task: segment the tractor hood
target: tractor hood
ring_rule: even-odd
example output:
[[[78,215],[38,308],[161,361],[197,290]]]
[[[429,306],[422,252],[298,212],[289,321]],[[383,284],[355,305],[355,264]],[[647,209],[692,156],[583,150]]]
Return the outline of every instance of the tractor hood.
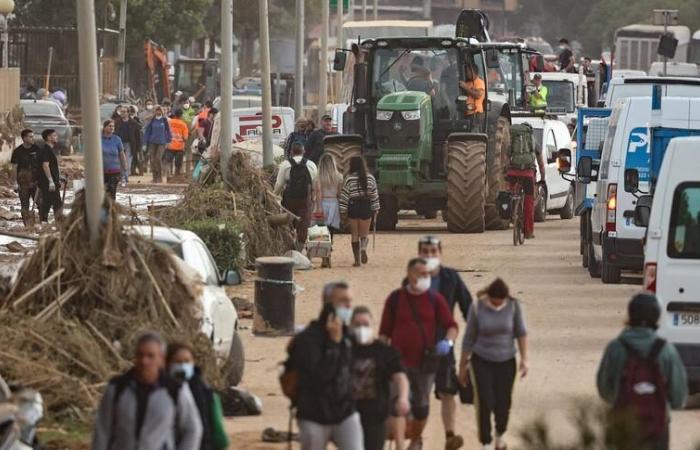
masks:
[[[421,105],[426,102],[430,101],[430,96],[422,92],[414,91],[402,91],[388,94],[381,98],[377,106],[377,110],[396,111],[402,111],[417,110],[421,109]]]

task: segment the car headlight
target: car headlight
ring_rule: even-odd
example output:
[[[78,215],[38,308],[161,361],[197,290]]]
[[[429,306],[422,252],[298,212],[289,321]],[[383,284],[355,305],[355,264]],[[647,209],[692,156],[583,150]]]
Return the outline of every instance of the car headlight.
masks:
[[[391,120],[391,119],[393,115],[393,111],[388,111],[378,110],[376,116],[376,120],[385,121]]]
[[[404,119],[404,120],[408,121],[413,120],[419,120],[420,118],[420,110],[415,110],[411,111],[402,111],[402,115]]]

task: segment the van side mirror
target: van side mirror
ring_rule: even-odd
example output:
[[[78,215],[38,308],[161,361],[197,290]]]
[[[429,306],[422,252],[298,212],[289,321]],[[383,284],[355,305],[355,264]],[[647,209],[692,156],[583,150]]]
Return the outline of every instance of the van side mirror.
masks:
[[[565,173],[569,173],[571,169],[571,149],[564,148],[559,150],[557,154],[557,167],[559,172],[563,174]]]
[[[487,49],[485,53],[486,59],[486,64],[487,68],[492,69],[500,69],[500,64],[499,53],[497,49]]]
[[[624,191],[633,194],[639,191],[639,173],[637,169],[626,169],[624,173]]]
[[[242,278],[239,271],[234,269],[229,269],[224,273],[223,282],[222,284],[225,286],[233,286],[240,285],[242,281]]]
[[[577,176],[580,182],[584,184],[589,184],[592,180],[593,165],[593,161],[591,157],[585,156],[580,158],[578,163],[577,170]]]
[[[346,63],[347,59],[347,55],[345,51],[339,50],[338,49],[335,53],[333,65],[333,70],[335,71],[342,72],[345,68]]]
[[[645,195],[638,198],[634,213],[634,222],[635,226],[642,227],[648,227],[652,204],[653,197],[650,195]]]

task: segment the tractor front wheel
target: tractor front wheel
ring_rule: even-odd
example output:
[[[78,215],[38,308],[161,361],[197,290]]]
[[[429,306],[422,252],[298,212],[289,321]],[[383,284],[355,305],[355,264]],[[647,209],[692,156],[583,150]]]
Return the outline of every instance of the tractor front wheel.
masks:
[[[449,231],[455,233],[482,233],[485,229],[486,177],[486,140],[453,140],[448,143],[447,204],[447,226]]]

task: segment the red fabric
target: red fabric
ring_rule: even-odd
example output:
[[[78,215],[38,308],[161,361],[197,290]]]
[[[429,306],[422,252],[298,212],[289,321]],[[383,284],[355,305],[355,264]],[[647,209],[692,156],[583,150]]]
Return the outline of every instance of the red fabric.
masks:
[[[507,177],[509,181],[509,187],[512,193],[516,188],[516,180],[513,178],[526,178],[530,180],[532,188],[530,190],[521,180],[521,183],[526,194],[523,202],[524,226],[525,235],[530,235],[534,233],[534,191],[536,172],[534,169],[526,169],[522,170],[516,169],[509,169],[507,173]]]
[[[447,302],[440,293],[433,291],[433,303],[428,292],[417,296],[410,293],[404,288],[398,290],[398,298],[394,309],[391,304],[394,293],[386,300],[382,316],[379,334],[388,337],[392,346],[400,352],[403,364],[408,367],[416,368],[420,367],[425,346],[421,331],[413,316],[409,302],[414,303],[416,312],[422,321],[426,337],[430,346],[435,346],[435,325],[437,320],[442,329],[458,328],[449,309]]]

